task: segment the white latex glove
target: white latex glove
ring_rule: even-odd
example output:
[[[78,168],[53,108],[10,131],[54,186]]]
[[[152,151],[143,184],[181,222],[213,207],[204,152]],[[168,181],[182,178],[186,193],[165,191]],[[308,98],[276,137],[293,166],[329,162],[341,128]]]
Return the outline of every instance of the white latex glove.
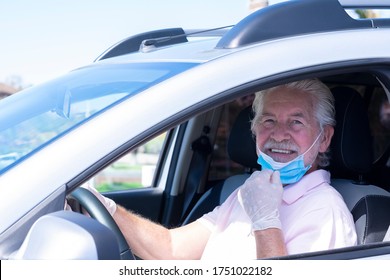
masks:
[[[87,183],[80,186],[88,190],[95,195],[98,199],[105,207],[111,215],[112,217],[116,211],[117,207],[116,203],[112,200],[106,197],[101,194],[92,186],[91,187],[89,183]]]
[[[263,230],[269,228],[277,228],[281,229],[281,223],[279,217],[279,208],[282,200],[283,188],[280,179],[279,171],[263,170],[254,172],[245,182],[240,188],[238,192],[238,199],[252,222],[252,231]]]

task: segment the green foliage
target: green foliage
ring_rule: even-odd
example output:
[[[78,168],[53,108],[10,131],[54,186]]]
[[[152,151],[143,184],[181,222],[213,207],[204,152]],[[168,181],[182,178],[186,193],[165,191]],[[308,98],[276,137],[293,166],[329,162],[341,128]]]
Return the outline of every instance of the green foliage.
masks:
[[[359,18],[367,18],[367,14],[366,10],[362,10],[358,9],[354,11],[358,14]]]
[[[107,192],[125,190],[141,188],[143,186],[139,183],[132,183],[122,182],[120,183],[104,183],[97,186],[96,185],[96,189],[100,192]]]

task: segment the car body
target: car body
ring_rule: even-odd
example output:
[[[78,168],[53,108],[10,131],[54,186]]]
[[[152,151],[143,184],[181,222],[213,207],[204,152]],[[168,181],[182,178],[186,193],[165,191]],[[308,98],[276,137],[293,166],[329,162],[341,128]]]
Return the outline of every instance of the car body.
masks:
[[[72,254],[73,247],[67,244],[68,255],[41,252],[35,255],[27,252],[34,241],[34,225],[39,224],[39,233],[58,246],[58,252],[66,236],[45,230],[63,211],[65,198],[86,182],[101,179],[103,173],[118,177],[120,172],[113,167],[138,159],[135,167],[126,173],[133,175],[117,181],[142,180],[133,190],[113,183],[105,194],[120,204],[168,227],[183,224],[198,198],[228,177],[247,169],[227,159],[225,148],[232,120],[239,110],[249,105],[254,92],[268,87],[303,78],[317,77],[330,86],[342,85],[356,88],[369,104],[373,104],[372,120],[378,122],[378,102],[390,92],[390,20],[356,20],[349,18],[337,1],[290,1],[257,11],[232,27],[190,35],[180,29],[163,30],[137,35],[115,45],[90,65],[73,71],[57,79],[25,90],[0,101],[0,158],[3,158],[0,173],[0,259],[49,258],[90,258],[91,254]],[[390,242],[376,242],[352,247],[286,257],[299,259],[312,258],[335,259],[390,258]],[[390,188],[389,169],[383,159],[386,155],[388,139],[384,128],[374,135],[375,141],[381,139],[381,148],[376,149],[375,163],[366,175],[369,185],[376,185],[386,197]],[[195,144],[206,138],[205,150],[198,154]],[[188,181],[191,175],[196,179],[195,192]],[[323,8],[325,12],[314,15],[309,12]],[[80,219],[71,217],[70,221],[84,224]],[[194,166],[201,166],[200,173],[194,172]],[[200,157],[198,164],[192,164],[195,157]],[[155,146],[148,144],[160,138]],[[41,221],[48,216],[47,224]],[[285,18],[291,21],[275,20]]]

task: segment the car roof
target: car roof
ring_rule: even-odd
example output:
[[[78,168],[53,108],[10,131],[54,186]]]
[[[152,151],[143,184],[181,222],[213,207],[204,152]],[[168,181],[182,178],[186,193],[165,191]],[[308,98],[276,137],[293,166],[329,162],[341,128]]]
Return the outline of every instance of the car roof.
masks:
[[[354,19],[346,12],[345,8],[359,7],[363,6],[378,7],[390,6],[390,2],[384,5],[383,1],[377,2],[370,1],[366,3],[361,1],[357,5],[354,1],[346,0],[301,0],[283,2],[260,9],[251,14],[233,26],[226,26],[209,30],[186,31],[181,28],[175,28],[156,30],[131,36],[114,45],[97,58],[97,62],[105,59],[130,53],[131,55],[121,58],[122,60],[143,59],[174,59],[190,61],[206,61],[240,49],[249,45],[282,38],[309,34],[356,29],[365,29],[390,28],[390,19],[375,18],[377,19]],[[199,42],[190,42],[197,36],[207,38]]]
[[[162,62],[166,61],[173,62],[189,62],[200,63],[205,62],[235,51],[237,50],[221,49],[216,49],[215,47],[219,40],[219,38],[209,38],[183,43],[151,49],[148,51],[141,51],[133,52],[119,56],[101,60],[96,62],[97,64],[116,63],[141,62]]]
[[[299,1],[289,1],[276,4],[263,8],[249,15],[235,25],[206,30],[185,30],[181,28],[171,28],[151,31],[134,35],[115,44],[99,56],[93,65],[139,62],[178,62],[203,63],[236,52],[254,45],[289,37],[319,34],[326,32],[333,32],[357,30],[372,30],[390,28],[390,19],[354,19],[346,12],[345,8],[365,6],[384,7],[383,1],[366,3],[361,1],[357,5],[355,1],[345,0],[301,0]]]

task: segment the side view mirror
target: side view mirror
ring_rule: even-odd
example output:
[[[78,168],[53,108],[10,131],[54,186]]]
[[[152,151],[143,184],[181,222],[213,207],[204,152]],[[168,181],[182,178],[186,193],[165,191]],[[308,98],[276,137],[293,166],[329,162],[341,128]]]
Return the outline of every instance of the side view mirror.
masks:
[[[97,221],[81,214],[69,211],[58,211],[41,217],[32,226],[19,250],[13,255],[12,259],[38,259],[43,260],[52,259],[63,260],[67,259],[78,260],[119,260],[120,256],[118,242],[113,232],[105,226],[101,224]]]

